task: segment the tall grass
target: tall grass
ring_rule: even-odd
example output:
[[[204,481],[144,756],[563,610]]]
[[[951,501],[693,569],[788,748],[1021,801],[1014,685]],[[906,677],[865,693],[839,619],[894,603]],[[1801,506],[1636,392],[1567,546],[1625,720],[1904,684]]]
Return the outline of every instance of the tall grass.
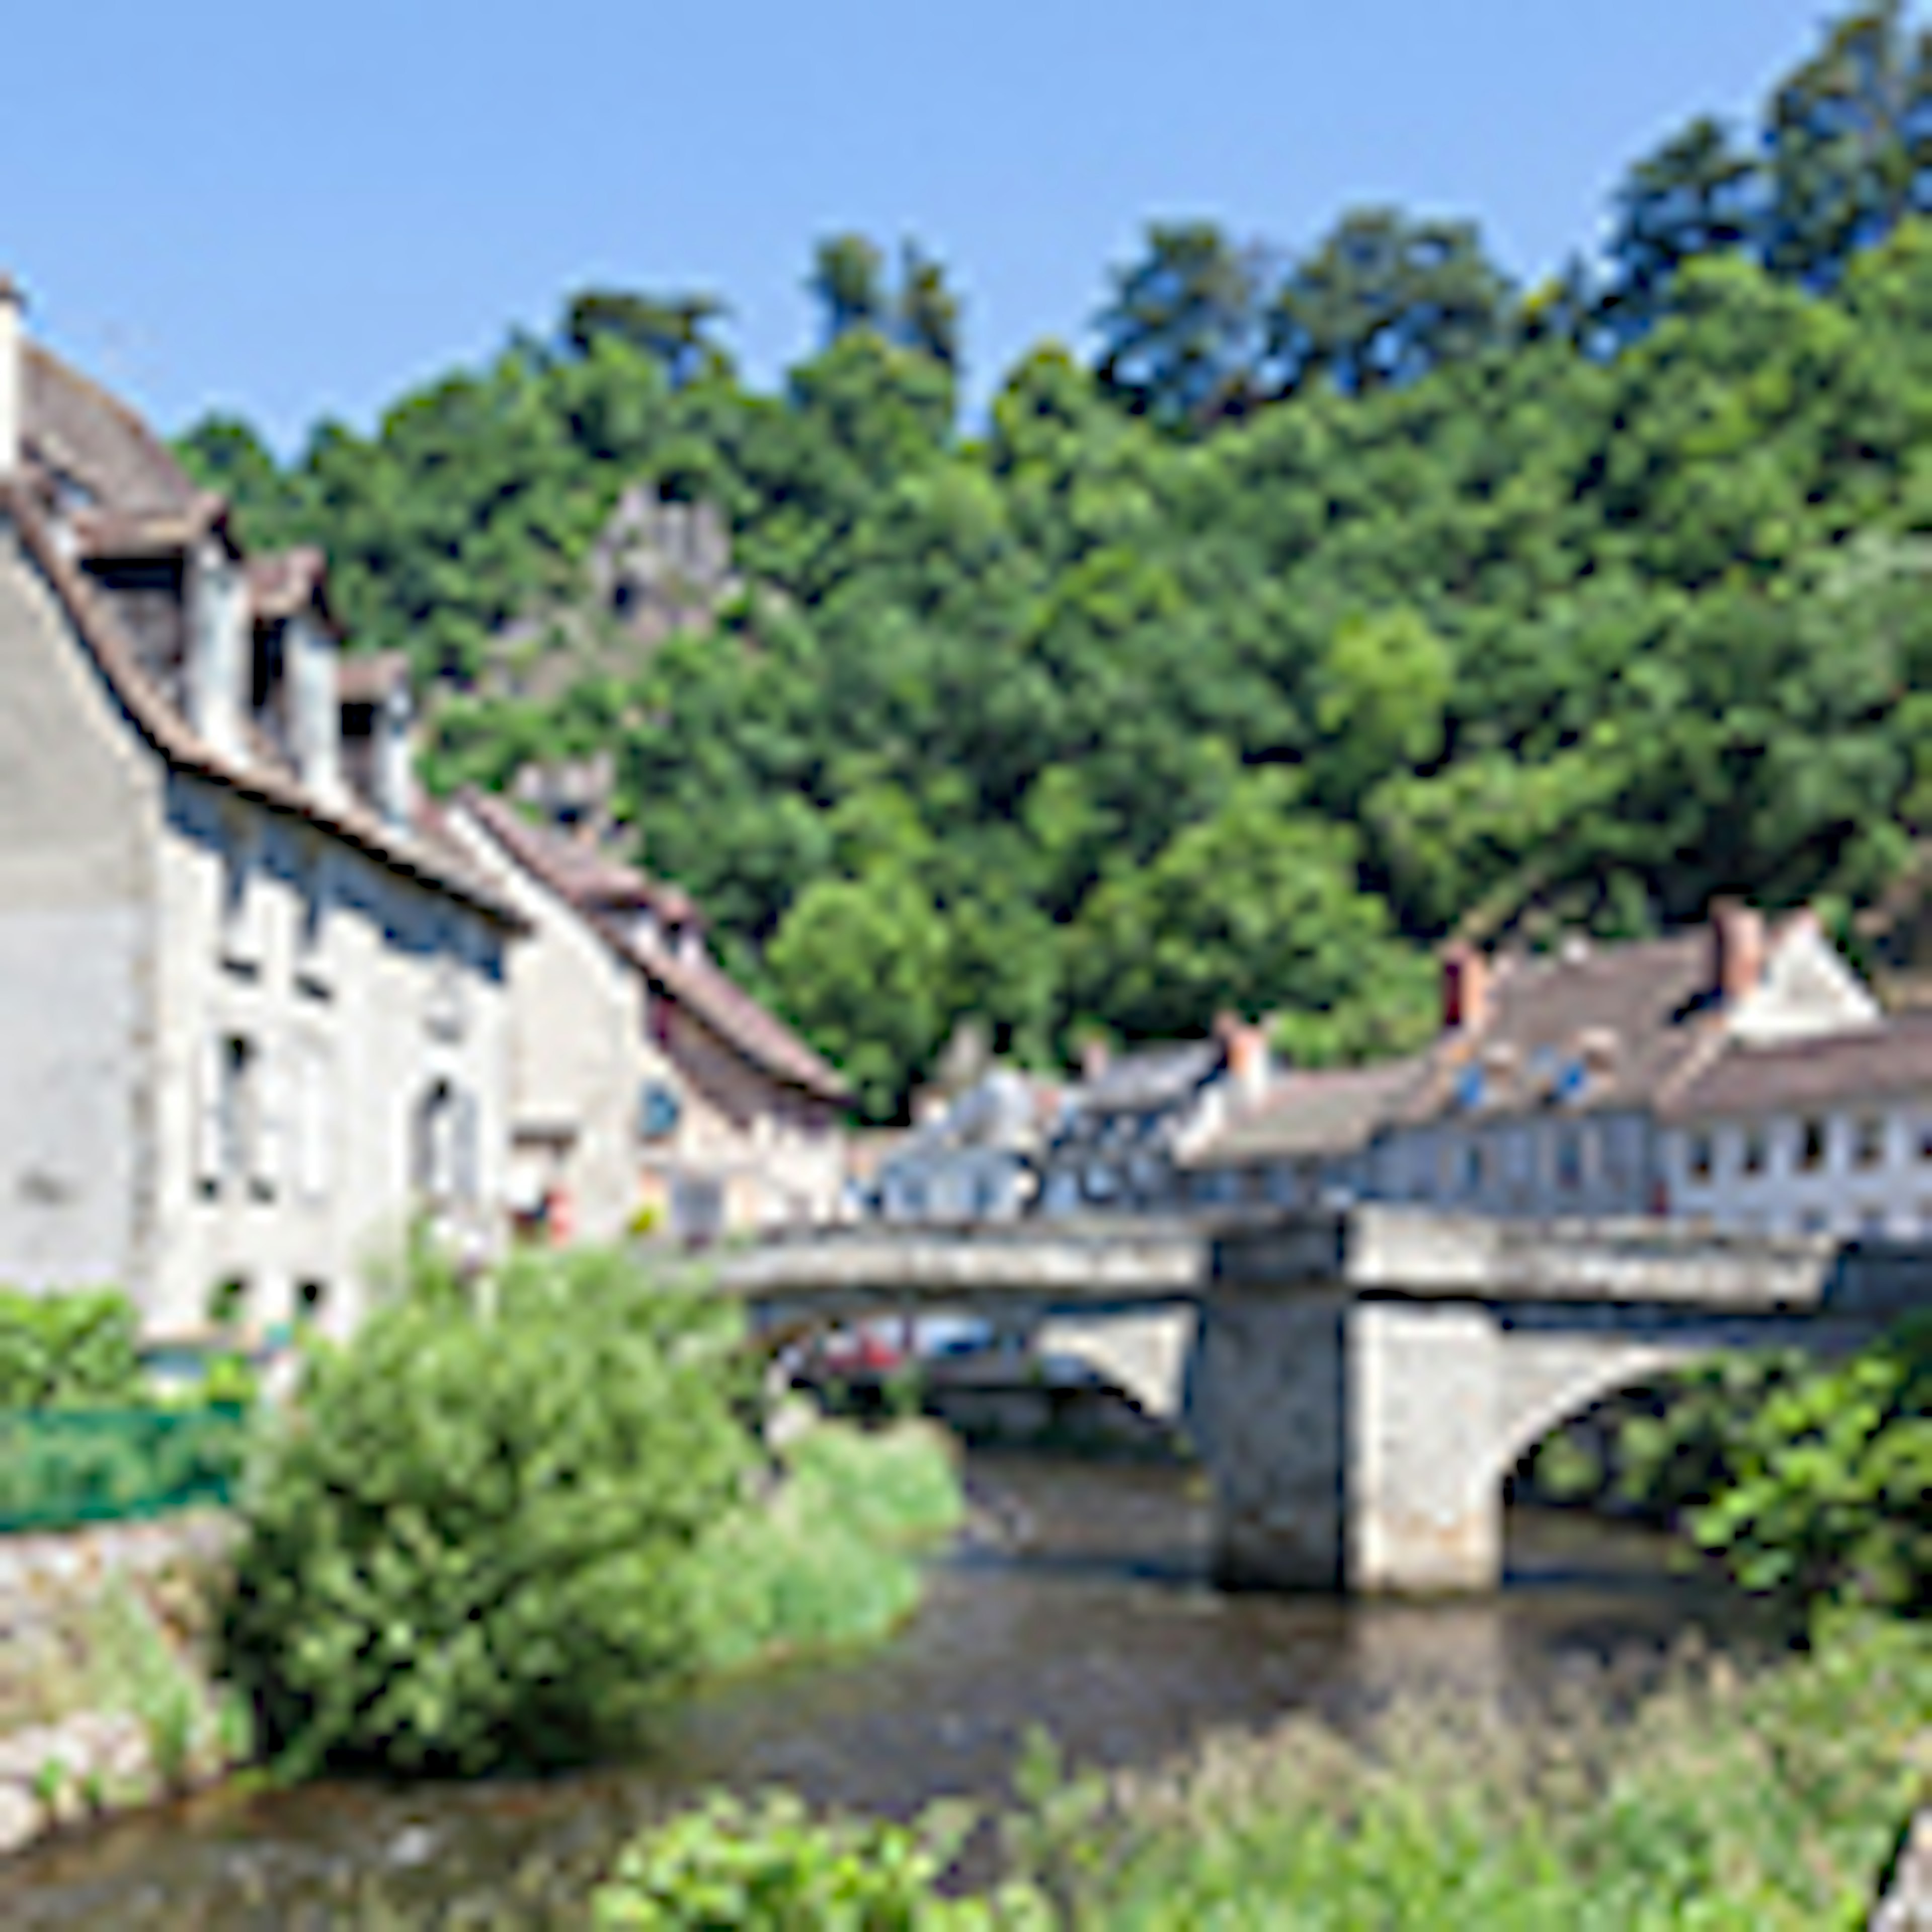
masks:
[[[1528,1729],[1466,1706],[1406,1706],[1367,1747],[1348,1745],[1313,1724],[1293,1724],[1270,1738],[1213,1746],[1177,1774],[1115,1786],[1057,1837],[1046,1832],[1039,1862],[1074,1923],[1141,1932],[1336,1932],[1358,1927],[1389,1932],[1812,1932],[1864,1925],[1879,1876],[1912,1808],[1930,1796],[1923,1753],[1932,1716],[1932,1639],[1920,1628],[1835,1625],[1810,1656],[1749,1681],[1720,1668],[1684,1676],[1619,1725],[1580,1709],[1548,1726]]]
[[[814,1429],[789,1450],[781,1483],[769,1502],[732,1513],[713,1528],[696,1550],[693,1586],[704,1664],[714,1670],[730,1670],[773,1654],[862,1642],[885,1634],[917,1606],[920,1582],[911,1547],[952,1527],[964,1508],[959,1481],[944,1437],[924,1424],[904,1424],[872,1434],[831,1423]]]

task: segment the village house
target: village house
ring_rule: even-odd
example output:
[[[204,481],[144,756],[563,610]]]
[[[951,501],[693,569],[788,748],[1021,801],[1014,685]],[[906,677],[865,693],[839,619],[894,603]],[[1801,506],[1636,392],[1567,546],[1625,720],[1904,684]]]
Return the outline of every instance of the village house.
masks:
[[[914,1129],[898,1137],[888,1156],[880,1162],[869,1192],[872,1212],[885,1221],[956,1222],[1012,1222],[1028,1210],[1038,1192],[1040,1160],[1052,1136],[1064,1102],[1060,1088],[1014,1068],[988,1068],[962,1091],[923,1112]]]
[[[611,1240],[646,1223],[688,1242],[704,1242],[730,1232],[826,1222],[840,1215],[845,1175],[841,1120],[850,1096],[842,1077],[789,1028],[732,981],[710,952],[700,913],[682,891],[615,860],[590,836],[532,820],[509,801],[471,790],[452,803],[446,825],[472,866],[514,906],[530,929],[510,961],[512,1196],[520,1219],[558,1239]]]
[[[370,1264],[426,1211],[472,1253],[498,1240],[508,1088],[507,950],[520,923],[511,904],[443,836],[412,784],[408,684],[396,659],[344,659],[319,554],[244,555],[220,500],[197,491],[161,442],[128,410],[22,336],[20,299],[8,285],[0,304],[0,1279],[38,1289],[111,1282],[133,1294],[151,1336],[186,1336],[216,1318],[254,1330],[310,1318],[346,1328],[362,1308]]]
[[[1289,1074],[1259,1107],[1238,1112],[1188,1159],[1190,1198],[1198,1205],[1300,1207],[1361,1198],[1416,1202],[1478,1214],[1558,1218],[1683,1214],[1764,1230],[1855,1232],[1910,1226],[1932,1198],[1932,1166],[1918,1170],[1916,1094],[1932,1064],[1932,1022],[1888,1018],[1807,911],[1770,925],[1752,908],[1720,902],[1706,927],[1654,940],[1602,946],[1574,935],[1548,952],[1488,957],[1460,944],[1444,953],[1442,1032],[1418,1059],[1344,1072]]]
[[[1257,1103],[1234,1111],[1222,1130],[1192,1148],[1180,1162],[1189,1206],[1223,1215],[1266,1214],[1346,1205],[1373,1195],[1376,1150],[1390,1120],[1426,1072],[1426,1062],[1418,1057],[1354,1068],[1288,1070],[1273,1082]]]
[[[1058,1128],[1041,1158],[1037,1211],[1050,1214],[1174,1212],[1187,1204],[1184,1163],[1195,1149],[1207,1143],[1238,1109],[1261,1099],[1273,1075],[1264,1029],[1224,1015],[1208,1040],[1148,1048],[1114,1058],[1097,1043],[1088,1049],[1082,1081],[1067,1092]]]

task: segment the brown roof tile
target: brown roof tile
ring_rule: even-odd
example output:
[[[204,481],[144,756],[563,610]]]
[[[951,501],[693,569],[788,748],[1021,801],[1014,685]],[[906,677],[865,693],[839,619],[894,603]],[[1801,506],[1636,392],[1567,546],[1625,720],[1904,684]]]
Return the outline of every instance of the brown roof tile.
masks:
[[[408,682],[408,665],[406,655],[398,650],[373,652],[345,654],[338,660],[338,692],[340,703],[380,703]]]
[[[1506,954],[1492,961],[1489,1020],[1474,1036],[1447,1036],[1430,1054],[1429,1070],[1402,1108],[1402,1118],[1411,1121],[1429,1118],[1450,1107],[1468,1068],[1480,1067],[1480,1099],[1461,1111],[1494,1115],[1533,1111],[1549,1103],[1551,1082],[1592,1045],[1598,1049],[1589,1077],[1574,1096],[1573,1105],[1585,1109],[1654,1105],[1718,1038],[1709,994],[1711,958],[1708,934],[1702,928],[1660,940],[1587,948],[1576,954]]]
[[[1418,1057],[1354,1068],[1290,1072],[1256,1105],[1234,1116],[1225,1128],[1182,1163],[1201,1168],[1240,1166],[1259,1161],[1346,1154],[1358,1150],[1396,1115],[1409,1094],[1428,1072],[1428,1061]]]
[[[1912,1092],[1932,1092],[1932,1013],[1912,1012],[1896,1015],[1876,1025],[1807,1040],[1755,1046],[1734,1040],[1670,1098],[1664,1113],[1672,1120],[1754,1115],[1869,1096],[1874,1098]]]
[[[326,609],[326,558],[320,548],[305,545],[250,556],[244,566],[251,610],[258,620],[285,620],[314,606]],[[350,664],[362,661],[346,657],[338,663],[338,681]]]
[[[166,445],[131,410],[36,344],[24,344],[21,434],[28,454],[88,490],[100,508],[130,520],[177,518],[189,514],[201,493]]]
[[[624,912],[648,908],[667,924],[694,923],[696,910],[684,892],[613,860],[587,843],[538,828],[500,797],[470,790],[461,800],[510,857],[590,920],[608,944],[708,1028],[767,1073],[835,1104],[848,1101],[851,1093],[842,1076],[782,1021],[736,984],[702,949],[692,956],[639,939],[620,920]]]

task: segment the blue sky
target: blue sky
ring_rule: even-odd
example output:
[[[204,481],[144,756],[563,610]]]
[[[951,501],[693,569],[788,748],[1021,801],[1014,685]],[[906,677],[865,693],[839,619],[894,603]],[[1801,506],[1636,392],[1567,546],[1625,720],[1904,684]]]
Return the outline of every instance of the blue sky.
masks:
[[[1700,110],[1748,115],[1835,9],[1815,0],[1198,0],[982,1],[972,9],[836,0],[786,7],[765,0],[548,0],[548,4],[196,0],[96,0],[91,7],[9,8],[0,74],[0,259],[28,289],[35,328],[172,430],[211,407],[246,413],[286,448],[324,414],[365,428],[405,386],[493,352],[512,326],[548,328],[565,292],[590,282],[718,290],[735,310],[728,338],[752,377],[766,382],[808,346],[814,315],[801,286],[814,238],[849,226],[891,244],[910,234],[947,262],[963,292],[974,393],[1043,335],[1078,339],[1149,216],[1203,214],[1292,247],[1312,241],[1342,207],[1372,200],[1478,219],[1504,265],[1532,280],[1599,233],[1606,194],[1626,164]]]

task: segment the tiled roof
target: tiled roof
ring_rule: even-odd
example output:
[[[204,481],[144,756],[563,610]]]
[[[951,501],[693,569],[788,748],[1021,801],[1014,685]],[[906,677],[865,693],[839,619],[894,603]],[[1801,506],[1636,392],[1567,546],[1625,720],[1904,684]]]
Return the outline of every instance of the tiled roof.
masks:
[[[1082,1081],[1068,1095],[1069,1106],[1089,1117],[1111,1113],[1146,1111],[1170,1106],[1185,1100],[1222,1066],[1226,1052],[1219,1040],[1209,1040],[1147,1048],[1120,1055],[1093,1078]]]
[[[408,665],[406,655],[398,650],[368,653],[344,654],[338,661],[338,694],[340,704],[380,704],[399,688],[407,686]]]
[[[843,1077],[783,1022],[730,979],[701,946],[691,954],[640,939],[620,918],[627,910],[650,909],[666,924],[692,924],[694,909],[682,891],[613,860],[586,843],[536,827],[502,799],[472,790],[464,793],[461,802],[510,856],[594,924],[608,944],[704,1024],[770,1076],[826,1100],[842,1104],[851,1096]]]
[[[670,926],[692,922],[697,916],[691,898],[682,889],[616,860],[588,841],[564,836],[538,826],[502,797],[472,790],[464,794],[464,802],[514,858],[572,903],[584,909],[612,911],[649,909]]]
[[[1666,1115],[1675,1119],[1756,1115],[1866,1097],[1876,1098],[1914,1092],[1932,1094],[1932,1013],[1915,1011],[1894,1016],[1879,1024],[1807,1040],[1756,1047],[1733,1041],[1671,1097]]]
[[[102,509],[130,522],[187,517],[202,495],[167,447],[134,411],[36,344],[23,344],[21,432],[27,455],[86,490]]]
[[[513,929],[524,923],[513,908],[427,821],[412,835],[402,835],[358,803],[327,804],[274,764],[250,764],[224,756],[202,740],[142,671],[134,645],[106,598],[65,554],[29,490],[18,482],[0,482],[0,512],[13,523],[28,556],[63,605],[110,694],[139,731],[170,763],[278,811],[307,820],[338,836],[392,870],[453,896]]]
[[[1292,1072],[1282,1078],[1257,1104],[1236,1114],[1220,1132],[1184,1160],[1183,1166],[1210,1168],[1239,1166],[1267,1160],[1342,1154],[1358,1150],[1392,1118],[1429,1070],[1426,1059],[1413,1058],[1355,1068]]]
[[[252,612],[257,620],[284,620],[320,602],[325,596],[327,563],[322,551],[314,546],[301,546],[284,550],[250,556],[244,567]],[[338,662],[338,686],[351,665],[368,660],[344,658]]]
[[[1719,1040],[1710,994],[1711,946],[1702,928],[1666,938],[1538,955],[1506,954],[1490,962],[1490,1017],[1476,1034],[1447,1036],[1430,1054],[1428,1070],[1400,1108],[1404,1120],[1420,1121],[1445,1111],[1491,1116],[1534,1111],[1549,1104],[1552,1082],[1587,1056],[1588,1076],[1568,1098],[1582,1110],[1655,1105]]]

